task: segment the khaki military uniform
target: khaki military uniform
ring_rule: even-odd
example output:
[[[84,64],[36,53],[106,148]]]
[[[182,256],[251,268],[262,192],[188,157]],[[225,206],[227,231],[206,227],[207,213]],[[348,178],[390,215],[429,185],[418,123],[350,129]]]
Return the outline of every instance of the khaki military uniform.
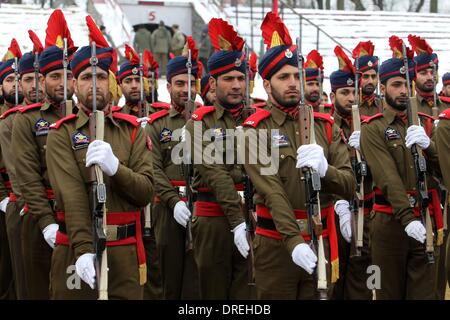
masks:
[[[317,299],[315,279],[292,261],[291,253],[297,245],[309,241],[304,184],[301,171],[296,168],[299,137],[298,120],[269,104],[266,109],[257,112],[246,120],[246,135],[253,127],[259,132],[267,131],[267,142],[268,154],[278,151],[279,168],[274,175],[262,175],[260,169],[269,165],[262,165],[260,158],[257,164],[245,163],[245,168],[253,183],[256,191],[255,201],[258,218],[254,246],[254,262],[257,297],[261,299]],[[347,150],[339,131],[338,127],[334,125],[329,115],[315,115],[315,132],[317,144],[323,147],[329,166],[325,177],[321,179],[321,189],[320,196],[322,221],[325,230],[324,235],[325,254],[328,262],[327,267],[328,290],[330,295],[338,274],[337,238],[333,207],[336,195],[345,198],[351,198],[355,185]],[[255,145],[247,144],[246,149],[250,156],[259,149]],[[273,128],[280,132],[272,132]]]
[[[19,300],[28,299],[25,273],[24,260],[22,246],[22,237],[21,233],[22,225],[22,219],[20,212],[24,206],[24,201],[21,195],[16,176],[16,170],[14,154],[12,152],[11,143],[12,129],[16,113],[23,106],[19,106],[10,109],[2,114],[0,124],[0,143],[2,147],[2,156],[11,184],[11,190],[9,196],[10,200],[6,210],[6,222],[9,244],[11,253],[16,295]]]
[[[165,299],[175,300],[182,299],[195,299],[199,298],[197,272],[192,252],[186,252],[185,246],[186,242],[186,229],[177,223],[174,217],[174,208],[177,202],[186,200],[180,190],[186,186],[181,165],[177,165],[172,162],[172,148],[179,143],[179,139],[172,139],[172,133],[176,130],[180,130],[186,123],[184,115],[172,108],[168,110],[163,110],[151,115],[146,130],[152,141],[153,163],[155,178],[155,190],[156,196],[153,203],[153,225],[155,230],[156,240],[159,256],[163,288],[163,295]]]
[[[333,114],[334,108],[332,104],[322,104],[318,105],[312,106],[313,107],[313,111],[316,112],[327,114]]]
[[[418,219],[418,209],[413,197],[416,190],[416,179],[411,152],[405,145],[405,141],[407,126],[392,110],[385,109],[382,115],[372,119],[362,127],[361,138],[361,150],[371,170],[375,186],[374,217],[371,223],[371,241],[372,263],[380,267],[381,285],[376,291],[376,299],[435,299],[435,264],[427,264],[425,246],[407,235],[404,228],[411,222]],[[438,161],[435,144],[431,142],[429,148],[424,151],[429,171],[438,168]],[[430,211],[437,223],[440,210],[439,200],[433,191],[435,187],[428,178],[428,189],[433,196],[430,206]],[[422,124],[433,138],[434,130],[431,117],[420,116]],[[438,256],[439,251],[435,249],[435,255]]]
[[[437,98],[437,109],[433,109],[434,103],[429,104],[426,99],[425,99],[417,93],[415,97],[415,101],[417,104],[418,108],[418,112],[421,112],[434,117],[435,118],[437,118],[439,114],[445,110],[450,107],[450,104],[442,101],[442,99],[441,101],[438,95]]]
[[[448,156],[450,148],[450,120],[449,112],[450,114],[450,109],[446,109],[445,111],[441,113],[439,123],[436,131],[435,140],[438,153],[440,166],[443,177],[443,182],[447,189],[450,189],[450,159]],[[441,260],[445,260],[444,264],[445,266],[447,281],[443,280],[438,277],[438,279],[442,282],[438,282],[438,288],[441,286],[446,287],[447,283],[450,279],[450,237],[448,237],[448,231],[449,219],[447,215],[447,230],[443,230],[446,232],[446,241],[444,242],[445,252],[445,259],[441,257]],[[439,252],[442,254],[442,250]]]
[[[142,242],[140,208],[147,205],[153,193],[153,172],[151,164],[151,153],[148,148],[145,133],[133,116],[111,113],[105,116],[105,131],[104,140],[110,144],[114,154],[119,159],[119,166],[115,175],[111,177],[104,175],[107,194],[107,227],[108,281],[108,293],[110,299],[143,299],[143,286],[146,280],[145,250]],[[94,299],[98,296],[96,290],[91,290],[82,280],[80,286],[73,288],[68,287],[69,278],[74,275],[74,264],[81,255],[94,252],[93,241],[91,211],[89,207],[89,195],[91,188],[90,168],[86,168],[86,153],[90,141],[89,118],[83,110],[79,110],[77,114],[66,118],[54,126],[49,135],[47,160],[49,167],[49,177],[55,193],[58,211],[57,220],[60,227],[57,234],[56,245],[52,259],[51,278],[51,298],[56,299]]]
[[[12,257],[10,251],[9,239],[7,233],[6,213],[0,212],[0,300],[11,299],[15,299],[16,297],[13,273]],[[3,157],[0,155],[0,201],[8,197],[10,188],[9,183],[9,178],[4,165]],[[5,105],[0,106],[0,112],[4,112],[9,108]]]
[[[343,237],[338,227],[339,257],[339,267],[340,275],[333,292],[333,299],[360,300],[372,300],[372,291],[368,289],[366,283],[368,276],[367,269],[371,264],[371,257],[369,244],[370,220],[370,213],[372,209],[373,196],[372,187],[372,180],[370,174],[364,178],[364,214],[363,246],[361,252],[361,256],[352,256],[351,246]],[[340,129],[343,140],[347,143],[352,132],[351,123],[351,119],[348,121],[342,117],[335,111],[333,116],[335,123]],[[350,157],[353,149],[347,145]],[[336,216],[338,222],[340,217]]]
[[[49,299],[49,278],[51,257],[53,250],[45,240],[42,233],[43,229],[50,224],[55,223],[54,198],[48,177],[46,161],[47,137],[50,124],[55,122],[61,118],[61,112],[59,107],[46,103],[40,107],[35,105],[22,108],[15,116],[12,136],[11,149],[15,158],[17,182],[23,198],[27,206],[26,213],[23,218],[22,231],[22,239],[25,271],[30,299]]]
[[[224,147],[225,141],[235,138],[227,133],[225,129],[234,129],[242,123],[242,119],[236,121],[225,108],[216,103],[214,107],[204,107],[196,110],[192,118],[186,125],[186,131],[191,135],[192,150],[195,173],[193,187],[198,191],[193,213],[192,228],[194,255],[199,274],[200,299],[249,299],[251,295],[251,289],[248,285],[248,266],[247,261],[239,252],[234,243],[234,235],[231,231],[245,221],[241,211],[241,199],[237,190],[242,190],[243,174],[243,166],[236,163],[236,143],[233,150],[229,150],[229,154],[234,153],[234,163],[225,163],[225,149],[219,149],[216,158],[221,158],[225,164],[217,164],[206,152],[203,158],[195,160],[195,154],[201,155],[206,147],[212,143]],[[212,129],[211,140],[194,144],[194,127],[197,134],[204,134],[206,130]]]
[[[378,113],[382,113],[383,111],[383,102],[377,97],[375,97],[375,98],[372,102],[368,101],[361,101],[359,108],[360,114],[362,116],[370,117],[373,116]]]

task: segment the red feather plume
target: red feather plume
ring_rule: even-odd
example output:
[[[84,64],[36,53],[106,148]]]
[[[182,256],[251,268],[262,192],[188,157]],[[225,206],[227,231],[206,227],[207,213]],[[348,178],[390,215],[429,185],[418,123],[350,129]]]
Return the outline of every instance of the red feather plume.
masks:
[[[192,36],[188,36],[186,40],[186,43],[183,49],[182,55],[186,57],[188,57],[188,51],[190,48],[191,52],[191,60],[193,61],[197,61],[198,59],[198,50],[196,46],[196,44]]]
[[[12,59],[16,57],[20,59],[22,56],[21,50],[18,43],[14,37],[11,41],[10,45],[7,52],[3,58],[3,61],[6,61]]]
[[[281,45],[292,45],[292,39],[287,28],[278,15],[272,12],[268,12],[265,17],[261,25],[262,35],[264,42],[267,46],[267,48],[270,48]]]
[[[244,45],[244,41],[237,33],[230,24],[223,20],[218,18],[214,18],[210,20],[208,26],[208,30],[211,41],[211,43],[215,50],[220,51],[220,50],[229,51],[241,51]]]
[[[354,49],[352,53],[352,57],[355,59],[359,58],[363,56],[373,56],[375,47],[371,41],[367,41],[365,42],[360,42]]]
[[[40,54],[44,49],[42,44],[40,40],[34,31],[30,30],[28,30],[29,36],[33,44],[33,51],[32,49],[33,54],[36,53]]]
[[[389,38],[389,44],[391,49],[393,53],[393,57],[396,58],[402,59],[403,57],[403,49],[402,51],[403,40],[398,37],[394,35]],[[406,49],[407,55],[409,59],[413,59],[414,53],[409,47],[406,47]]]
[[[51,46],[57,46],[62,49],[64,44],[63,39],[67,38],[68,49],[74,47],[74,44],[63,13],[60,9],[56,9],[50,16],[47,25],[45,43],[45,47],[47,48]]]
[[[127,44],[125,44],[125,55],[126,59],[130,61],[131,64],[139,64],[140,62],[140,58],[138,54],[132,47]]]
[[[318,51],[314,49],[307,55],[307,59],[305,63],[305,68],[311,68],[323,70],[324,69],[323,64],[323,59],[319,52]]]
[[[197,64],[198,62],[198,71],[197,75],[198,74],[197,78],[201,79],[203,74],[203,67],[204,69],[202,62],[198,61]]]
[[[105,48],[110,47],[110,46],[104,36],[91,16],[86,16],[86,22],[89,32],[89,40],[90,44],[93,40],[95,42],[97,47]]]
[[[254,73],[258,72],[257,71],[257,56],[255,52],[252,52],[250,55],[249,60],[249,64],[250,70]]]
[[[408,40],[411,46],[413,51],[415,51],[417,55],[425,54],[430,55],[433,53],[433,49],[430,46],[426,41],[426,40],[418,36],[413,35],[409,34],[411,35],[408,35]]]
[[[355,69],[352,62],[351,61],[347,55],[340,46],[336,46],[334,50],[334,52],[338,59],[339,63],[339,70],[348,72],[355,73]]]
[[[157,62],[154,58],[150,50],[146,49],[144,51],[143,58],[143,62],[146,67],[147,65],[147,68],[151,68],[155,70],[159,68],[159,66]]]

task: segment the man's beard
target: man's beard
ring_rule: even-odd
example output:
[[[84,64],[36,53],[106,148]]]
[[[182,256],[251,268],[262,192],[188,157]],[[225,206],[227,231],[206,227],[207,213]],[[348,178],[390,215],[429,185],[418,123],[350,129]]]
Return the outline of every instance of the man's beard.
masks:
[[[418,82],[416,82],[416,85],[417,89],[418,89],[423,92],[428,93],[433,92],[434,88],[433,86],[427,87],[424,82],[423,84],[422,84]]]
[[[366,96],[370,96],[370,95],[374,94],[374,93],[376,89],[377,88],[373,85],[367,85],[362,87],[362,94]]]
[[[405,111],[407,108],[407,99],[405,103],[397,103],[395,99],[394,99],[387,93],[386,92],[385,97],[386,101],[388,105],[389,105],[393,108],[399,111]]]
[[[9,94],[5,94],[3,97],[5,101],[6,102],[10,104],[16,104],[15,92]],[[21,104],[23,101],[24,97],[22,93],[20,91],[18,94],[18,104]]]
[[[290,109],[298,106],[300,101],[300,100],[299,96],[298,99],[287,100],[283,99],[281,95],[280,96],[276,90],[272,90],[272,96],[276,103],[286,108]]]
[[[130,96],[126,97],[125,96],[126,104],[131,105],[135,105],[139,103],[140,99],[138,97],[137,99],[133,98]]]
[[[239,106],[243,104],[243,101],[241,101],[237,103],[233,103],[233,104],[229,102],[224,99],[223,100],[220,96],[216,96],[216,98],[219,104],[225,108],[228,109],[232,109]]]
[[[311,92],[310,94],[306,95],[305,94],[305,99],[310,102],[313,103],[315,103],[319,101],[320,97],[319,93],[317,92]]]
[[[334,106],[337,112],[341,115],[346,117],[351,115],[351,108],[350,110],[341,105],[337,99],[336,98]]]
[[[105,97],[99,96],[97,95],[96,109],[101,110],[105,109],[105,108],[108,104],[107,99],[103,98]],[[93,101],[92,96],[91,98],[87,98],[86,101],[83,101],[83,105],[87,107],[88,109],[93,110]]]

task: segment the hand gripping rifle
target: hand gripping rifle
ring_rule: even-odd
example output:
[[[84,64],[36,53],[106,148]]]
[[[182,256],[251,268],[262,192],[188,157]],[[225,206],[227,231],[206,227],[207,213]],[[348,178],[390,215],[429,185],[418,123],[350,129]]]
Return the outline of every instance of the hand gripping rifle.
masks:
[[[416,176],[417,199],[421,216],[422,222],[426,229],[426,252],[428,263],[434,263],[434,254],[433,237],[432,224],[428,206],[430,201],[428,193],[427,182],[427,173],[426,161],[420,148],[415,144],[411,146],[411,151],[413,159]],[[417,108],[417,106],[411,93],[411,84],[409,75],[408,60],[406,46],[403,42],[402,50],[403,54],[403,60],[404,64],[401,71],[405,72],[408,92],[408,105],[407,109],[408,121],[408,126],[415,125],[420,125]]]
[[[255,284],[253,269],[254,263],[253,244],[252,246],[255,230],[255,219],[253,198],[254,188],[249,176],[244,173],[244,201],[242,208],[246,225],[246,234],[250,249],[248,259],[247,257],[248,269],[248,284],[254,286]],[[250,88],[250,79],[249,50],[246,44],[244,51],[246,67],[245,77],[246,83],[246,88],[244,106],[242,113],[243,120],[245,120],[255,112],[255,109],[251,107]]]
[[[189,146],[186,146],[184,149],[182,171],[186,186],[185,185],[185,190],[187,201],[187,207],[193,216],[193,210],[194,196],[192,188],[193,172],[193,166],[190,152],[189,151]],[[188,57],[186,65],[188,77],[188,100],[185,104],[184,115],[187,122],[191,117],[194,111],[195,107],[195,103],[192,99],[191,88],[192,62],[191,48],[188,51]],[[193,249],[192,226],[191,219],[187,222],[186,231],[186,251],[189,251]]]
[[[143,118],[148,117],[149,112],[147,103],[145,98],[144,91],[144,81],[143,76],[144,76],[143,72],[144,68],[143,61],[143,56],[140,52],[139,70],[140,90],[140,99],[138,103],[138,114],[139,118]],[[151,236],[151,229],[152,225],[151,214],[151,204],[146,205],[141,211],[144,216],[144,222],[143,237],[147,238]],[[140,123],[144,128],[147,122],[144,121]]]
[[[91,189],[91,205],[93,226],[94,242],[96,274],[96,281],[99,293],[99,300],[108,300],[108,275],[106,237],[106,187],[103,178],[103,173],[101,169],[98,165],[93,165],[90,172],[92,184]],[[96,93],[97,67],[98,59],[96,55],[96,43],[93,41],[91,45],[91,56],[90,63],[92,67],[92,112],[89,117],[89,129],[91,137],[91,141],[98,140],[103,140],[104,136],[104,112],[97,110],[96,97]]]
[[[64,100],[61,104],[62,111],[64,116],[67,116],[71,114],[73,109],[72,100],[68,99],[67,90],[68,92],[68,77],[67,75],[69,62],[68,59],[68,50],[67,37],[62,40],[64,41],[63,54],[63,68],[64,90]],[[95,103],[97,102],[92,102]]]
[[[303,168],[302,170],[305,187],[306,208],[308,220],[308,227],[311,238],[310,244],[311,248],[316,254],[318,260],[314,275],[317,281],[317,288],[321,300],[327,300],[327,294],[326,262],[323,239],[323,227],[321,219],[321,214],[320,199],[319,195],[321,187],[320,177],[318,173],[310,168]],[[311,107],[305,104],[304,83],[304,70],[303,66],[304,60],[303,56],[300,50],[300,38],[297,38],[297,45],[298,51],[297,55],[300,84],[299,124],[300,132],[299,145],[310,144],[316,144],[314,126],[314,115]]]
[[[351,164],[357,182],[356,191],[356,197],[353,198],[351,203],[352,219],[351,223],[352,229],[352,236],[350,256],[361,256],[361,252],[363,245],[364,215],[364,180],[367,175],[367,165],[362,156],[359,150],[352,149],[351,156]],[[352,132],[361,130],[359,107],[359,82],[360,78],[359,69],[359,60],[356,58],[355,89],[355,103],[352,107]]]

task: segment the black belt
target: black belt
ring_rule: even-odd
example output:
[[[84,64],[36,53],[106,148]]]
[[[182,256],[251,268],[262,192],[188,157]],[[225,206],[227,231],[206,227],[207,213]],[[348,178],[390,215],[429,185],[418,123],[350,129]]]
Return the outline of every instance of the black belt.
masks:
[[[117,239],[115,240],[122,240],[131,237],[136,236],[136,224],[135,223],[131,224],[117,226]],[[59,227],[58,231],[65,234],[67,233],[66,226],[65,222],[58,222]]]

